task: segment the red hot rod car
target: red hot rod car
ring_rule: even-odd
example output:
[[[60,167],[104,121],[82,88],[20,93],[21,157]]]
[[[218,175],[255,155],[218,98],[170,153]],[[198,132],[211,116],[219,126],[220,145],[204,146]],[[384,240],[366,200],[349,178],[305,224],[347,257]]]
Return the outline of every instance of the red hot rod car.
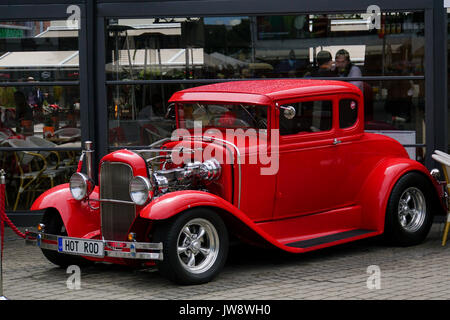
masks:
[[[59,266],[95,261],[129,264],[157,265],[161,273],[177,283],[194,284],[207,282],[219,273],[226,260],[230,236],[255,245],[271,246],[293,253],[305,252],[382,234],[395,245],[414,245],[424,240],[432,223],[433,215],[444,212],[443,189],[422,164],[410,159],[404,148],[396,141],[385,136],[363,132],[363,95],[356,86],[338,81],[304,80],[259,80],[231,82],[202,86],[177,92],[170,99],[176,115],[177,129],[171,137],[157,141],[142,150],[118,150],[103,157],[99,164],[98,185],[94,185],[92,174],[91,146],[88,142],[81,160],[86,162],[87,174],[76,172],[69,182],[46,191],[33,203],[32,210],[46,210],[37,231],[27,233],[27,243],[39,245],[46,257]]]

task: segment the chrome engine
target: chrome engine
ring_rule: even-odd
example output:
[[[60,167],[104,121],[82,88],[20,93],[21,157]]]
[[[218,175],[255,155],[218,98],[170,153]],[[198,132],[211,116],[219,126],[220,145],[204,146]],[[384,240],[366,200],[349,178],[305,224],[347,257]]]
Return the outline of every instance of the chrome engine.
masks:
[[[221,164],[214,158],[202,162],[196,161],[187,163],[182,166],[172,167],[174,162],[169,158],[162,163],[162,169],[153,169],[155,165],[149,165],[149,176],[156,190],[155,190],[157,194],[161,194],[172,191],[191,189],[198,189],[200,188],[209,182],[216,180],[220,177],[221,171]]]

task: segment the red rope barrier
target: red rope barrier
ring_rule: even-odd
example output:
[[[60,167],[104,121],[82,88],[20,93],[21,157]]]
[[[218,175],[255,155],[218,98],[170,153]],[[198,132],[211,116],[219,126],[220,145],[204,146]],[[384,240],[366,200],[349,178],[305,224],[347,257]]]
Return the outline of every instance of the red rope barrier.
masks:
[[[0,216],[2,232],[2,237],[4,233],[4,222],[6,222],[15,233],[19,236],[23,238],[25,238],[25,234],[20,231],[13,223],[6,214],[5,209],[5,184],[0,184]],[[2,250],[3,248],[3,239],[2,241]]]
[[[3,210],[2,214],[2,218],[17,235],[25,239],[25,234],[23,233],[16,227]]]

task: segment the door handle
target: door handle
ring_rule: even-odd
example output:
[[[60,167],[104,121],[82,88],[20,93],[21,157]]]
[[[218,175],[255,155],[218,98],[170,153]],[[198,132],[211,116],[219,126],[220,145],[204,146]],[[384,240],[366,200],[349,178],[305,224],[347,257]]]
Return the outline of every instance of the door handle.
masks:
[[[342,143],[342,141],[336,138],[335,138],[333,142],[333,145],[336,145]]]

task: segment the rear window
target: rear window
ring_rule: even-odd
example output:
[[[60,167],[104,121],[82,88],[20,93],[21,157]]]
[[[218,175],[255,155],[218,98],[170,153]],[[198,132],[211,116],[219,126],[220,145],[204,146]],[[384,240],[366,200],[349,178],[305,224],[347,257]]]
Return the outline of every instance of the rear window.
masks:
[[[355,124],[357,120],[358,110],[358,105],[356,101],[352,99],[342,99],[339,103],[339,118],[340,128],[343,128],[342,129],[351,127]]]

